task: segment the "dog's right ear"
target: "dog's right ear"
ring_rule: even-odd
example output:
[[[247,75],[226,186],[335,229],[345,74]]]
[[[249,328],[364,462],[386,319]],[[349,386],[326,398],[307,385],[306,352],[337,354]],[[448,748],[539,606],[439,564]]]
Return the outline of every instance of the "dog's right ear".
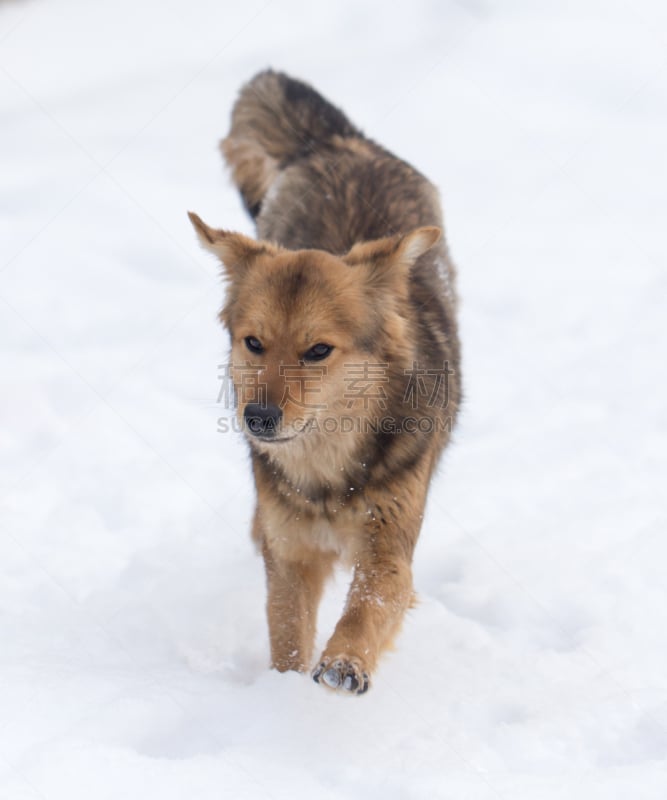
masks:
[[[236,278],[245,271],[254,258],[263,253],[274,253],[276,249],[264,242],[258,242],[242,234],[209,227],[199,216],[192,212],[188,212],[188,216],[196,231],[200,242],[204,248],[218,256],[222,263],[228,278]]]

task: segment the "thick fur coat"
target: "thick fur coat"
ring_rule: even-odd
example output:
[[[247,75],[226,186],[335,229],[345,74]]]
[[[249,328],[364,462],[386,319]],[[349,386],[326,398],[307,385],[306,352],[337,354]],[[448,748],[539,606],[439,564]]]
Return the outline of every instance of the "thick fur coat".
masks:
[[[280,670],[310,670],[318,606],[326,579],[339,559],[354,569],[345,610],[312,673],[318,684],[359,695],[367,690],[381,652],[390,645],[413,598],[411,563],[422,520],[428,487],[440,454],[449,439],[461,398],[454,270],[443,237],[440,205],[435,187],[416,170],[364,136],[345,116],[312,88],[281,73],[266,70],[243,87],[232,113],[231,130],[220,146],[244,201],[257,226],[257,239],[209,227],[196,214],[189,215],[204,246],[221,258],[228,289],[221,319],[231,335],[231,369],[238,409],[250,448],[257,495],[253,535],[265,559],[268,593],[267,607],[273,666]]]

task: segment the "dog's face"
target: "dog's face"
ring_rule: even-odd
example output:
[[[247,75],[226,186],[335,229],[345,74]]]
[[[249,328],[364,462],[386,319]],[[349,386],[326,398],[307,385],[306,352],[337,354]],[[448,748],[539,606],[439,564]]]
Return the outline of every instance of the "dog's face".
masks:
[[[194,214],[189,214],[203,245],[221,259],[228,282],[228,294],[220,317],[231,334],[231,373],[237,400],[239,417],[253,446],[269,453],[307,441],[316,444],[324,433],[355,431],[355,421],[380,414],[384,407],[391,374],[396,364],[410,364],[411,352],[403,310],[407,299],[410,268],[419,256],[435,244],[440,236],[439,228],[421,228],[409,234],[356,245],[342,257],[315,250],[291,251],[235,233],[211,229]]]

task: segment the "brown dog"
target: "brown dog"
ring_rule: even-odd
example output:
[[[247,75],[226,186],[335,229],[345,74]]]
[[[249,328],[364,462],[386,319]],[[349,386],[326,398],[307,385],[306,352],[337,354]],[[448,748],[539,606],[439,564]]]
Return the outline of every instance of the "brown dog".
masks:
[[[440,453],[447,442],[460,400],[459,358],[453,267],[441,235],[442,222],[437,192],[427,178],[368,139],[312,88],[281,73],[262,72],[243,88],[233,111],[231,131],[221,146],[247,208],[256,221],[259,240],[209,227],[194,214],[189,214],[203,245],[221,259],[229,286],[221,319],[232,337],[231,369],[238,409],[250,447],[257,493],[253,535],[265,559],[268,588],[268,616],[273,666],[281,671],[310,669],[318,606],[325,582],[339,559],[355,568],[345,609],[312,675],[318,683],[357,694],[365,692],[381,652],[391,643],[412,600],[411,560],[420,529],[428,486]]]

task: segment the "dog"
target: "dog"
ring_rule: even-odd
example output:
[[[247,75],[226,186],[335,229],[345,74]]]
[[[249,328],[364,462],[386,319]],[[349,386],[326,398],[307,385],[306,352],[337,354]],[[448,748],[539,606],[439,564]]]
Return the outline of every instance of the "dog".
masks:
[[[354,571],[344,611],[311,674],[317,684],[356,696],[367,691],[380,655],[390,647],[413,600],[411,564],[422,521],[428,487],[443,448],[448,443],[461,400],[460,351],[456,319],[455,271],[442,235],[442,219],[437,189],[418,171],[363,135],[341,112],[307,84],[270,69],[255,76],[242,89],[233,109],[230,132],[221,144],[222,153],[257,230],[257,239],[209,226],[193,213],[188,213],[203,246],[221,260],[228,293],[219,318],[231,336],[231,373],[238,413],[249,446],[257,496],[252,535],[264,558],[268,591],[267,608],[272,666],[278,670],[310,671],[318,606],[327,578],[340,561]]]

